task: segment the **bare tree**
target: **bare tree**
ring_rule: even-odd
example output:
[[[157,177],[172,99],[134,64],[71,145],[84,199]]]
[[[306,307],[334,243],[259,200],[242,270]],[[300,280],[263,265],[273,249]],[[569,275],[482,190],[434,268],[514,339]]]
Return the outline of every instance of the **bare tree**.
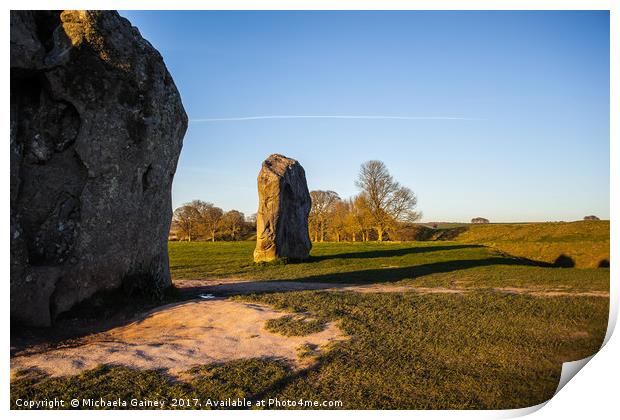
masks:
[[[373,222],[373,226],[377,232],[378,240],[382,242],[384,233],[398,222],[419,220],[420,214],[414,211],[417,204],[417,199],[414,193],[408,187],[403,187],[393,179],[384,163],[377,160],[372,160],[362,164],[360,170],[356,184],[365,195]]]
[[[365,242],[369,240],[369,233],[372,228],[372,216],[369,207],[367,197],[362,193],[352,198],[351,203],[349,221],[350,225],[349,228],[352,233],[352,238],[354,242],[356,239],[356,233],[361,233],[361,240]]]
[[[242,233],[245,237],[249,234],[256,233],[257,217],[257,213],[253,213],[252,215],[246,216],[246,218],[244,226]]]
[[[472,219],[471,218],[471,223],[474,224],[488,224],[489,222],[489,220],[485,218],[481,217],[477,217]]]
[[[310,192],[311,200],[312,202],[310,214],[310,221],[311,227],[314,231],[314,241],[320,240],[322,243],[324,240],[328,222],[328,217],[335,203],[341,199],[335,191],[326,191],[318,190]]]
[[[205,210],[202,214],[202,218],[203,224],[205,228],[210,234],[212,243],[216,241],[216,234],[217,234],[221,226],[221,222],[223,215],[223,211],[221,208],[210,205]]]
[[[349,201],[337,200],[339,201],[335,202],[329,215],[329,229],[335,238],[337,242],[340,242],[346,232],[347,226],[348,216],[350,213],[350,205]]]
[[[222,224],[224,231],[230,235],[231,240],[236,240],[236,235],[242,228],[244,224],[245,220],[244,214],[236,210],[230,210],[223,215],[222,220]]]
[[[186,237],[189,242],[191,242],[193,236],[199,231],[200,215],[197,209],[191,203],[187,203],[176,209],[173,214],[173,220],[181,234]]]
[[[217,234],[221,227],[221,220],[223,216],[223,209],[216,207],[211,203],[205,202],[201,200],[194,200],[189,204],[195,208],[199,215],[199,223],[201,231],[210,236],[211,239],[214,243]]]
[[[311,212],[308,218],[308,227],[311,241],[313,242],[317,242],[318,241],[319,233],[319,227],[320,225],[317,216]]]
[[[168,237],[168,241],[176,241],[181,240],[182,237],[180,233],[181,233],[178,225],[174,219],[174,214],[172,220],[170,227]]]

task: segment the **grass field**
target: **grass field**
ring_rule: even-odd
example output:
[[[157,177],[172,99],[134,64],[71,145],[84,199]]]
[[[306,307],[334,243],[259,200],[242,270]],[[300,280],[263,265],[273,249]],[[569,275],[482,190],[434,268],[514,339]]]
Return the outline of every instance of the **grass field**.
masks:
[[[358,283],[391,282],[413,278],[420,275],[493,265],[522,265],[528,263],[518,259],[503,255],[490,248],[474,244],[464,244],[444,242],[414,242],[318,243],[313,245],[309,262],[290,264],[276,263],[255,264],[251,261],[255,242],[230,242],[222,243],[198,242],[190,243],[174,242],[169,244],[170,256],[170,266],[173,279],[224,278],[235,278],[251,280],[285,280],[324,281],[344,283]]]
[[[241,359],[221,365],[199,366],[188,372],[188,380],[171,382],[162,371],[135,371],[120,367],[103,367],[72,377],[46,379],[31,371],[11,384],[12,399],[76,395],[146,398],[224,398],[340,400],[343,408],[514,408],[535,405],[550,398],[556,389],[562,362],[583,358],[596,352],[603,340],[607,324],[609,298],[603,294],[609,290],[609,268],[559,268],[539,265],[473,242],[476,236],[492,238],[475,228],[455,242],[363,243],[332,243],[314,244],[311,261],[297,264],[252,264],[253,242],[221,243],[170,243],[170,263],[173,279],[228,278],[332,283],[426,288],[428,294],[411,291],[364,293],[334,290],[265,293],[233,297],[240,300],[262,303],[297,313],[299,317],[285,318],[268,326],[272,331],[290,335],[309,334],[328,321],[336,321],[349,338],[324,349],[313,365],[296,371],[285,360]],[[563,242],[584,250],[594,241],[609,241],[584,232],[584,240],[565,234]],[[511,235],[513,242],[527,241],[514,233],[498,233],[494,243]],[[305,317],[314,321],[305,325]]]
[[[457,242],[483,244],[503,251],[509,254],[543,262],[554,263],[561,255],[564,261],[570,265],[571,261],[577,268],[595,268],[601,266],[609,266],[610,252],[610,221],[581,221],[568,223],[495,224],[481,225],[470,225],[466,231],[456,237]]]

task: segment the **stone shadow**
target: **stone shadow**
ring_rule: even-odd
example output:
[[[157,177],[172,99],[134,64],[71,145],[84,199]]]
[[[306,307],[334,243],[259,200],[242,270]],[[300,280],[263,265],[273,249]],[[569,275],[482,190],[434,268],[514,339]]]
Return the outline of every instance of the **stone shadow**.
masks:
[[[200,284],[180,288],[180,293],[190,299],[204,293],[212,294],[217,297],[224,297],[244,295],[256,293],[289,292],[312,290],[342,289],[353,286],[398,282],[407,279],[416,279],[430,274],[451,272],[476,267],[505,265],[522,266],[540,266],[528,260],[505,257],[492,257],[491,258],[464,260],[452,260],[404,267],[382,268],[313,275],[301,278],[266,280],[254,280],[231,282]]]
[[[575,263],[574,259],[564,254],[560,254],[556,259],[553,264],[554,267],[565,268],[571,268],[575,267]]]
[[[502,257],[490,257],[492,258],[457,260],[450,260],[404,267],[369,269],[350,272],[344,272],[323,274],[310,276],[299,279],[283,280],[284,281],[291,281],[315,283],[360,284],[380,283],[397,282],[406,279],[416,278],[432,274],[450,272],[477,267],[497,265],[517,265],[536,266],[540,265],[532,261],[518,258]]]
[[[411,247],[396,249],[389,249],[366,251],[342,253],[319,256],[312,256],[305,262],[316,262],[333,259],[353,259],[376,258],[395,257],[421,253],[446,251],[469,248],[483,248],[483,245],[467,244],[465,245],[450,245],[428,246]]]

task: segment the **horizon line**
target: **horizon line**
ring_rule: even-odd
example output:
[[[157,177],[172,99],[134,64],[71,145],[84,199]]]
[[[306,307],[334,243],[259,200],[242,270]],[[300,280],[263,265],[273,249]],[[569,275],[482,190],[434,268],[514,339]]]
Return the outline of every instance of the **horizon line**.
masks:
[[[196,118],[188,120],[191,122],[215,122],[238,121],[264,120],[279,119],[357,119],[380,120],[450,120],[469,121],[484,120],[480,118],[441,116],[407,116],[385,115],[260,115],[258,116],[221,117],[207,118]]]

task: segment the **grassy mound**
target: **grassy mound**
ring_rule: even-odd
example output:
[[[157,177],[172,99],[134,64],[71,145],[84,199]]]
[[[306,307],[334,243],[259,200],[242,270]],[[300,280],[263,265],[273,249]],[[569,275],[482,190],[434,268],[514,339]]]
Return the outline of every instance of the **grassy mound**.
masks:
[[[493,247],[511,255],[568,267],[589,268],[609,266],[610,250],[610,221],[580,221],[568,223],[491,224],[485,225],[472,225],[456,237],[456,241],[464,243],[480,244]]]

